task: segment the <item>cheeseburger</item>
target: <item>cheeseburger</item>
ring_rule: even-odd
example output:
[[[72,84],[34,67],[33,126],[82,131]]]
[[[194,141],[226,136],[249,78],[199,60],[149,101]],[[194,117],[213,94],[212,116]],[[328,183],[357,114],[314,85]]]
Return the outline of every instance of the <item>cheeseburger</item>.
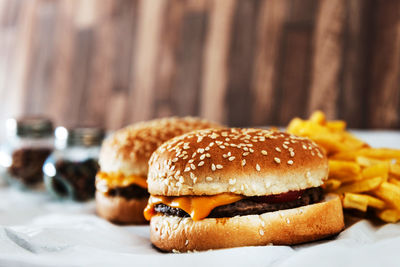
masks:
[[[340,198],[333,196],[324,197],[320,186],[328,175],[328,161],[322,150],[311,140],[281,132],[258,129],[209,129],[191,132],[172,139],[160,146],[153,154],[149,162],[148,189],[151,195],[144,215],[150,222],[150,239],[155,246],[164,251],[178,251],[201,250],[245,246],[254,246],[271,244],[290,245],[323,238],[337,233],[343,229],[344,223]]]
[[[99,158],[100,170],[96,177],[96,208],[98,214],[108,220],[119,223],[142,223],[146,222],[143,216],[143,210],[147,203],[148,195],[146,178],[147,180],[148,160],[155,149],[164,142],[176,136],[198,129],[202,129],[219,126],[208,121],[187,117],[185,118],[168,118],[139,123],[127,127],[116,132],[111,136],[105,140],[102,146]]]

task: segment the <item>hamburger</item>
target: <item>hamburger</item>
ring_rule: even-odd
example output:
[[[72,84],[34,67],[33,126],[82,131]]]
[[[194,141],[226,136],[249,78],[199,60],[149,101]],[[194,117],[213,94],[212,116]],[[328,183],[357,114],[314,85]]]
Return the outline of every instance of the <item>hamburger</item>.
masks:
[[[203,250],[244,246],[255,246],[271,244],[284,245],[297,244],[327,237],[341,231],[344,226],[343,213],[340,199],[335,196],[324,196],[321,186],[328,175],[328,161],[322,149],[309,139],[281,132],[259,129],[208,129],[191,132],[167,141],[154,152],[149,161],[148,190],[151,195],[144,213],[146,218],[150,221],[150,240],[158,249],[165,251],[180,251]]]
[[[147,191],[147,182],[148,160],[155,149],[164,142],[176,136],[198,129],[202,129],[219,126],[213,123],[203,120],[189,117],[179,118],[174,117],[154,120],[135,124],[117,131],[103,142],[99,158],[100,171],[96,176],[96,208],[98,215],[110,221],[125,224],[138,224],[147,222],[143,216],[143,210],[147,204],[147,200],[149,195]]]

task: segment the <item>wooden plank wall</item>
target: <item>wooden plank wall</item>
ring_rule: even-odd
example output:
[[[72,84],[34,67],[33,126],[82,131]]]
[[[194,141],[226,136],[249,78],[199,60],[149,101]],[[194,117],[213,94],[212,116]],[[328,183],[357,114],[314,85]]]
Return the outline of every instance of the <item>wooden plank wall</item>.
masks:
[[[400,128],[400,1],[358,0],[186,0],[9,0],[0,2],[0,120],[20,114],[44,114],[50,116],[59,124],[70,126],[81,124],[97,124],[110,129],[115,129],[132,122],[170,115],[195,115],[237,126],[264,125],[286,125],[293,116],[307,116],[316,109],[324,110],[330,118],[346,119],[351,128]]]

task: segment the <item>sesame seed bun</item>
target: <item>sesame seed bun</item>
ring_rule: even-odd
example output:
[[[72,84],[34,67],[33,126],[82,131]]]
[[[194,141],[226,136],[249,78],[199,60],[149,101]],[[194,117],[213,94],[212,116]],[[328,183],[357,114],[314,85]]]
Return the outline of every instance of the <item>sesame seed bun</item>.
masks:
[[[152,153],[164,142],[176,136],[195,130],[216,127],[221,127],[220,125],[201,119],[190,117],[179,118],[177,117],[166,118],[137,123],[117,131],[103,142],[99,158],[100,169],[104,172],[117,172],[129,175],[147,176],[148,166],[148,161]]]
[[[248,196],[262,196],[282,193],[320,186],[328,175],[328,161],[322,149],[312,141],[303,137],[299,137],[286,133],[261,129],[234,129],[211,129],[194,131],[172,139],[161,145],[153,154],[149,162],[148,189],[152,195],[177,196],[192,195],[214,195],[222,193],[233,193]]]
[[[137,123],[129,126],[117,131],[105,140],[103,143],[99,157],[100,172],[121,174],[126,177],[133,175],[147,177],[148,165],[148,161],[152,153],[164,142],[176,136],[198,129],[203,129],[213,127],[221,127],[220,125],[201,119],[189,117],[179,118],[173,117]],[[143,215],[143,210],[147,203],[147,197],[143,198],[135,198],[129,199],[119,196],[110,196],[99,189],[96,193],[96,205],[97,213],[102,217],[110,221],[127,224],[132,223],[142,223],[145,221]],[[100,184],[96,182],[96,186]]]
[[[151,242],[160,249],[166,251],[178,251],[183,252],[187,251],[226,248],[244,246],[279,245],[289,245],[302,243],[327,237],[340,232],[344,227],[343,214],[341,202],[338,196],[332,194],[322,202],[297,208],[266,213],[259,215],[238,216],[230,218],[209,218],[198,221],[194,221],[190,218],[184,218],[173,216],[157,215],[152,217],[150,225]]]

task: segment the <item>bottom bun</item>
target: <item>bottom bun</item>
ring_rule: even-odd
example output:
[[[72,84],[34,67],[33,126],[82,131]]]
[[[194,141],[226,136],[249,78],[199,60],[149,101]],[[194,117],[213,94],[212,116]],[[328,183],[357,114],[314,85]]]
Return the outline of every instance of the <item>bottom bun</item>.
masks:
[[[143,224],[148,222],[144,219],[143,211],[147,204],[148,198],[134,199],[127,199],[123,197],[113,197],[107,196],[100,192],[96,192],[96,210],[98,215],[112,222],[122,224]]]
[[[198,221],[194,221],[190,218],[183,218],[174,216],[158,215],[151,218],[150,227],[150,237],[151,241],[155,246],[164,251],[179,251],[204,250],[245,246],[280,245],[291,245],[321,239],[340,232],[344,227],[344,222],[341,202],[339,197],[335,195],[329,195],[322,202],[297,208],[266,213],[259,215],[236,216],[229,218],[208,218]]]

